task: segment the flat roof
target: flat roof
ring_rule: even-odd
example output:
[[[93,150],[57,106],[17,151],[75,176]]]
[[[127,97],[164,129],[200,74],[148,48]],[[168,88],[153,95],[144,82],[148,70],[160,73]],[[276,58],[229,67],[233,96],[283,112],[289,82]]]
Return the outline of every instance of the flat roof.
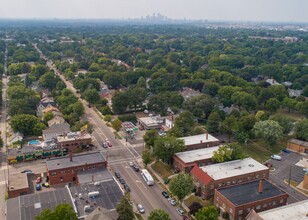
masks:
[[[247,173],[251,173],[264,170],[268,170],[268,167],[249,157],[241,160],[237,160],[221,163],[200,167],[203,171],[207,173],[212,179],[217,180],[228,178],[230,177],[242,175]]]
[[[262,180],[263,184],[263,192],[259,194],[259,186],[260,180],[255,181],[242,184],[221,189],[218,189],[219,192],[236,206],[244,205],[245,204],[254,202],[270,198],[275,197],[282,195],[288,195],[284,191],[278,188],[265,179]]]
[[[72,157],[72,161],[70,161],[70,156],[62,157],[58,158],[54,158],[48,159],[46,161],[47,168],[49,171],[54,170],[62,169],[65,168],[74,167],[87,164],[94,164],[106,161],[103,155],[99,152],[94,152],[92,153],[81,154],[73,155]]]
[[[68,190],[65,188],[60,189],[33,194],[25,195],[15,198],[7,200],[7,219],[22,220],[31,220],[35,219],[35,216],[40,214],[43,210],[47,208],[53,210],[57,205],[66,203],[72,205],[72,202]]]
[[[219,142],[219,140],[213,136],[209,134],[202,134],[198,135],[190,136],[186,137],[178,138],[179,139],[185,140],[184,141],[185,146],[193,145],[203,143],[215,142]]]
[[[218,150],[220,146],[214,146],[216,147],[212,147],[200,149],[188,151],[180,152],[175,154],[177,157],[185,163],[189,163],[201,160],[208,159],[212,158],[214,151],[216,151]]]
[[[292,139],[289,140],[290,143],[294,143],[301,146],[308,147],[308,142],[297,139],[292,138]]]
[[[308,218],[307,216],[308,212],[308,200],[304,200],[299,202],[280,207],[261,212],[257,214],[265,220],[288,220],[292,219],[301,220],[307,220]]]
[[[77,175],[79,184],[83,184],[88,183],[108,181],[113,179],[113,177],[110,173],[106,168],[102,168],[104,169],[87,170],[89,171],[79,172]]]
[[[109,209],[107,210],[115,209],[123,194],[123,193],[119,186],[114,179],[110,179],[103,182],[98,186],[95,186],[93,183],[83,184],[79,186],[69,187],[70,191],[75,200],[75,203],[77,210],[79,216],[85,216],[89,214],[97,208],[98,206],[102,208]],[[94,198],[90,198],[88,195],[89,192],[94,192],[92,191],[97,191],[100,193]],[[85,206],[90,204],[91,208],[90,212],[84,212],[84,206]],[[82,198],[80,199],[78,194],[82,194]]]
[[[158,122],[151,117],[141,117],[143,118],[139,118],[138,120],[145,124],[147,126],[159,126]]]
[[[68,141],[79,140],[90,139],[91,137],[91,135],[87,133],[88,134],[85,134],[77,136],[78,135],[74,136],[57,136],[57,141],[60,142]]]
[[[9,175],[9,191],[13,191],[15,190],[29,188],[28,177],[26,173],[16,173],[18,174]]]

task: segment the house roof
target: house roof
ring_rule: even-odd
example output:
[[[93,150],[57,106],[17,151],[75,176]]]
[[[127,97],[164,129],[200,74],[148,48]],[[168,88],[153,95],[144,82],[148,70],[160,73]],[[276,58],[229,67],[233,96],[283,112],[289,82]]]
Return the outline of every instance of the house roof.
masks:
[[[48,106],[41,111],[44,113],[46,113],[50,111],[59,111],[59,109],[57,107],[49,105],[50,106]]]
[[[9,138],[9,140],[10,142],[16,138],[19,137],[23,138],[25,136],[20,132],[15,132],[17,133],[13,133]]]
[[[55,124],[61,124],[65,122],[64,118],[62,116],[58,115],[55,115],[57,116],[53,116],[55,117],[53,118],[47,122],[49,127],[50,127]]]
[[[263,184],[263,189],[262,193],[259,193],[259,188],[260,180],[255,181],[229,187],[220,189],[215,189],[236,206],[246,205],[245,204],[259,201],[283,195],[287,195],[288,194],[268,181],[264,179],[262,180]]]
[[[308,142],[297,139],[292,138],[292,140],[291,138],[288,142],[296,144],[300,146],[308,147]]]
[[[57,134],[65,133],[70,132],[70,125],[67,123],[61,123],[63,124],[58,124],[54,125],[47,129],[43,130],[43,135],[52,134],[56,133]]]
[[[212,158],[214,151],[217,151],[219,148],[219,146],[215,146],[215,147],[206,148],[194,150],[181,152],[176,153],[175,155],[181,160],[185,163],[189,163],[206,159],[208,159]]]
[[[46,160],[47,169],[50,171],[55,170],[61,169],[74,167],[87,164],[94,164],[106,161],[103,155],[99,152],[94,152],[92,153],[80,154],[72,156],[72,161],[70,160],[70,156],[63,157],[59,158],[54,158]]]
[[[183,140],[184,140],[185,147],[186,146],[188,146],[202,143],[219,142],[219,140],[213,136],[209,134],[199,134],[201,135],[196,135],[192,136],[177,138]]]
[[[203,173],[202,169],[199,168],[198,165],[195,165],[193,169],[192,168],[191,173],[195,176],[201,181],[206,184],[209,184],[212,180],[212,178],[204,172]]]
[[[268,170],[268,167],[251,158],[246,158],[241,160],[237,160],[221,163],[200,167],[200,170],[201,169],[215,180],[218,180],[241,175],[249,173],[252,173],[264,170]]]
[[[102,208],[99,207],[95,209],[95,210],[85,217],[85,220],[116,220],[118,219],[118,215],[116,211],[117,210],[109,210]]]

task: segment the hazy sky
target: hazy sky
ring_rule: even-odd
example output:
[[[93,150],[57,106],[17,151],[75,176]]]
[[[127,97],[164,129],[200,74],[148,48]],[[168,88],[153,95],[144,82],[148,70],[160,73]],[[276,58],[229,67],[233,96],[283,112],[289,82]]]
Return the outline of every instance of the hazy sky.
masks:
[[[0,18],[130,18],[137,18],[155,13],[160,13],[171,18],[182,19],[185,17],[188,19],[230,20],[245,21],[274,21],[297,22],[308,22],[308,0],[0,0]]]

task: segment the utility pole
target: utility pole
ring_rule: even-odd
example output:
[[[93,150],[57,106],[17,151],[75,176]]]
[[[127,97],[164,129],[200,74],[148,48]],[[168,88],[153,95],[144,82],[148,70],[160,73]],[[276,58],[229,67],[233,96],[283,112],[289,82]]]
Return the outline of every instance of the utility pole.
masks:
[[[290,187],[291,176],[292,168],[292,164],[290,164],[289,177],[288,184]]]

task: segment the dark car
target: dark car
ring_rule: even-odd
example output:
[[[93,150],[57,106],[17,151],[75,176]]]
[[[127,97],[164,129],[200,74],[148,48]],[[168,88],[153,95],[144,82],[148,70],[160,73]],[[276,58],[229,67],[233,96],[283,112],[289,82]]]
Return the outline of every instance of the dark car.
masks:
[[[137,165],[133,165],[133,169],[137,172],[139,172],[139,166]]]
[[[124,185],[125,184],[126,184],[125,180],[123,178],[119,178],[119,182]]]
[[[281,150],[285,153],[289,153],[292,152],[288,149],[286,148]]]
[[[116,171],[115,174],[115,175],[117,178],[121,178],[121,177],[120,173]]]
[[[167,192],[163,191],[162,190],[162,194],[165,198],[169,198],[169,196]]]
[[[129,186],[125,183],[124,185],[123,185],[125,190],[129,192],[131,191]]]

